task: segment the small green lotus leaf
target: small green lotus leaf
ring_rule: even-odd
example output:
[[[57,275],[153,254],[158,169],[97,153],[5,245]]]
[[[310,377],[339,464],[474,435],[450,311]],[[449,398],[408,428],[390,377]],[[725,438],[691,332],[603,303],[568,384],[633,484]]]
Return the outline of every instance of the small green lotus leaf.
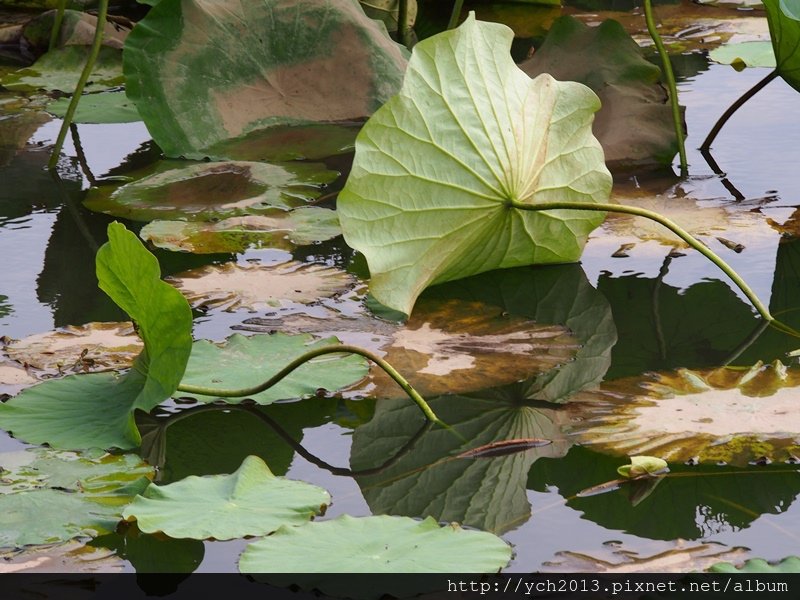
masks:
[[[264,215],[253,215],[233,217],[216,222],[154,221],[146,225],[140,232],[141,238],[159,247],[174,251],[181,251],[201,254],[218,253],[239,253],[251,248],[267,248],[291,250],[296,247],[330,239],[341,234],[336,211],[317,207],[302,207],[287,211],[279,211]]]
[[[253,535],[266,535],[285,525],[299,525],[319,514],[330,501],[330,497],[325,490],[303,482],[287,480],[273,475],[262,459],[249,455],[234,474],[201,477],[191,476],[178,482],[163,486],[152,484],[122,512],[126,520],[136,520],[140,530],[147,533],[160,532],[175,538],[214,539],[224,540]]]
[[[203,340],[195,342],[182,384],[221,389],[235,389],[255,386],[267,380],[294,359],[316,348],[340,344],[336,338],[316,339],[309,335],[287,335],[279,332],[271,335],[244,336],[240,334],[233,334],[223,345]],[[278,400],[312,397],[321,389],[332,392],[356,383],[368,374],[368,366],[364,358],[357,355],[331,354],[318,357],[299,367],[272,388],[248,397],[260,404],[269,404]],[[217,396],[204,396],[179,392],[183,396],[193,397],[205,402],[213,401]],[[237,403],[245,398],[226,398],[228,402]]]
[[[780,76],[792,87],[800,92],[800,15],[800,10],[795,3],[784,0],[764,0],[763,3],[766,10],[772,44],[777,64],[776,69]]]
[[[800,427],[786,416],[794,413],[798,406],[796,389],[800,382],[800,370],[786,367],[777,361],[770,365],[756,364],[750,369],[721,368],[708,371],[691,371],[683,368],[676,372],[621,379],[603,385],[603,389],[597,392],[587,391],[574,397],[569,407],[577,419],[571,431],[582,444],[589,444],[603,452],[656,454],[671,462],[695,461],[731,463],[741,465],[760,460],[784,461],[800,454]]]
[[[372,116],[357,138],[353,168],[337,205],[346,242],[366,256],[371,274],[370,291],[383,305],[409,315],[419,294],[430,285],[494,269],[530,264],[577,261],[589,233],[602,221],[602,213],[567,211],[530,212],[511,208],[511,202],[530,204],[551,200],[606,201],[612,180],[604,164],[602,149],[591,133],[592,114],[600,107],[596,95],[583,85],[572,82],[558,82],[546,74],[532,80],[514,64],[508,51],[514,34],[504,25],[479,22],[472,15],[460,27],[420,42],[414,49],[401,92]]]
[[[240,558],[239,568],[242,573],[379,573],[464,572],[478,573],[496,572],[505,567],[511,558],[512,550],[506,542],[490,533],[463,529],[456,524],[441,526],[432,518],[419,521],[406,517],[378,516],[358,518],[343,515],[333,520],[309,523],[300,527],[282,527],[272,535],[249,545]],[[325,593],[337,594],[336,582],[315,578],[314,587]],[[393,589],[374,590],[376,596],[386,593],[392,594]],[[403,588],[401,582],[394,591]]]
[[[124,218],[142,221],[158,219],[184,219],[206,221],[234,216],[261,214],[300,206],[319,196],[321,186],[335,180],[339,173],[313,163],[279,165],[242,161],[193,163],[175,168],[175,161],[167,161],[156,167],[154,174],[116,189],[106,186],[91,188],[84,203],[89,209]]]
[[[253,310],[258,307],[277,306],[287,303],[312,303],[344,292],[353,286],[353,280],[347,273],[333,268],[312,264],[291,261],[272,265],[227,263],[223,265],[211,265],[176,275],[166,279],[181,291],[193,307],[222,307],[228,310],[247,308]]]
[[[27,91],[41,89],[49,91],[58,91],[69,94],[73,92],[89,56],[90,48],[86,46],[68,46],[52,50],[42,56],[31,66],[7,75],[0,80],[0,84],[9,89]],[[115,48],[102,47],[97,58],[92,74],[86,87],[87,91],[93,92],[116,87],[123,83],[121,51]]]
[[[656,475],[665,472],[668,468],[668,463],[660,458],[648,456],[630,456],[631,464],[619,466],[617,471],[622,477],[629,478],[639,477],[645,475]]]
[[[732,44],[726,44],[715,49],[709,52],[709,57],[716,62],[723,64],[728,64],[739,70],[746,67],[763,67],[776,68],[776,63],[775,54],[773,48],[772,43],[768,41],[748,41]]]
[[[548,33],[544,43],[520,68],[532,78],[545,72],[560,80],[580,82],[597,93],[602,105],[594,119],[593,131],[603,148],[606,161],[610,166],[627,167],[638,165],[670,165],[678,149],[671,110],[664,87],[659,80],[661,76],[660,69],[645,59],[639,46],[630,36],[619,22],[612,19],[604,21],[598,26],[587,26],[573,16],[563,16],[556,20]]]
[[[298,160],[314,160],[353,152],[356,136],[363,123],[318,123],[287,125],[279,125],[253,131],[241,137],[222,141],[201,151],[212,160],[260,161],[264,162]]]
[[[81,97],[72,122],[79,123],[107,124],[114,123],[128,123],[142,120],[133,104],[122,91],[86,94]],[[64,118],[70,102],[69,98],[62,98],[47,105],[46,110],[56,116]]]
[[[716,542],[694,543],[679,540],[675,542],[649,543],[647,549],[625,547],[621,542],[607,542],[590,553],[570,551],[560,551],[556,553],[557,560],[546,561],[540,571],[570,573],[584,572],[601,573],[647,573],[688,572],[702,570],[722,560],[738,560],[747,555],[746,548],[736,547],[732,548]],[[649,550],[649,546],[655,546],[654,550]]]
[[[800,556],[790,556],[776,562],[769,562],[761,558],[749,559],[739,566],[736,566],[729,562],[723,562],[712,565],[707,571],[715,573],[800,573]]]
[[[5,548],[36,544],[49,544],[113,531],[121,516],[121,508],[134,495],[143,489],[153,470],[136,456],[79,455],[46,449],[35,449],[0,456],[5,468],[0,486],[0,547]]]
[[[143,348],[142,340],[135,333],[131,322],[90,323],[79,327],[68,326],[49,332],[33,335],[26,338],[8,343],[4,349],[7,355],[15,361],[51,375],[57,373],[98,371],[128,368]]]
[[[17,549],[0,553],[0,574],[15,573],[39,573],[74,572],[87,573],[97,572],[106,573],[123,572],[125,568],[125,562],[123,558],[104,548],[95,548],[75,541],[54,545],[28,547],[21,551]],[[7,588],[3,590],[10,595],[14,593]]]
[[[366,16],[356,0],[328,0],[244,2],[237,0],[163,0],[154,7],[127,38],[124,56],[127,93],[134,100],[154,139],[169,157],[203,158],[205,148],[268,126],[310,122],[334,122],[367,117],[397,91],[406,64],[405,51],[388,37],[385,27]]]

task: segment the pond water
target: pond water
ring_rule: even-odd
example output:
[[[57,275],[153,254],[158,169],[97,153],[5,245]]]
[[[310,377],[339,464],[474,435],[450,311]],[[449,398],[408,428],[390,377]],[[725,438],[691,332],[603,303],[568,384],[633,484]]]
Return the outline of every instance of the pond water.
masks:
[[[260,410],[280,427],[233,410],[203,411],[170,426],[158,480],[169,483],[191,474],[231,473],[249,453],[262,456],[276,474],[317,484],[329,491],[334,501],[324,516],[394,514],[461,522],[499,534],[515,547],[510,571],[593,570],[630,561],[650,570],[690,570],[706,564],[685,556],[784,558],[800,548],[800,474],[790,455],[776,456],[770,463],[742,452],[719,462],[670,461],[671,474],[646,491],[626,487],[596,495],[578,495],[580,491],[615,478],[627,452],[592,437],[580,424],[594,417],[527,397],[531,388],[552,389],[541,377],[463,390],[456,370],[446,384],[457,392],[431,401],[444,420],[472,436],[476,446],[505,439],[539,437],[553,441],[550,445],[494,458],[450,459],[461,443],[439,430],[410,442],[423,423],[408,400],[360,393],[275,405]],[[660,373],[659,384],[676,386],[670,375],[687,368],[703,376],[723,365],[745,368],[786,358],[800,341],[774,330],[759,332],[759,321],[745,298],[712,264],[690,249],[671,254],[672,246],[621,218],[612,217],[591,236],[580,265],[512,269],[431,288],[420,302],[463,302],[466,312],[477,310],[475,302],[503,310],[495,319],[544,320],[543,325],[567,324],[588,353],[566,366],[572,370],[559,381],[561,401],[575,385],[572,402],[606,402],[607,394],[623,396]],[[796,172],[800,120],[786,117],[798,113],[800,95],[778,79],[738,111],[711,148],[719,172],[695,149],[726,106],[767,73],[765,69],[736,70],[709,62],[701,52],[681,56],[680,100],[686,108],[690,174],[682,179],[672,173],[618,173],[615,192],[620,200],[645,196],[688,226],[707,217],[718,223],[704,240],[728,261],[778,317],[800,328],[800,241],[786,233],[799,202]],[[66,145],[59,184],[44,169],[60,122],[56,119],[32,127],[26,146],[4,150],[0,171],[0,255],[3,259],[0,293],[0,335],[13,340],[68,325],[125,319],[123,314],[95,287],[94,256],[113,217],[88,211],[82,204],[90,173],[98,179],[133,171],[158,157],[143,124],[77,126],[86,165],[79,167],[72,141]],[[323,322],[315,333],[335,331],[356,341],[378,334],[387,323],[375,321],[374,329],[324,324],[332,314],[367,320],[362,288],[309,307],[299,302],[230,311],[220,307],[195,312],[194,337],[221,340],[232,334],[278,329],[309,315]],[[238,255],[193,255],[156,250],[165,276],[208,264],[279,264],[289,259],[365,272],[341,238],[292,251],[250,250]],[[188,543],[158,537],[152,539],[166,570],[189,564],[197,571],[234,571],[245,541]],[[145,537],[128,528],[92,543],[120,552],[126,570],[153,568],[132,550]],[[0,453],[26,446],[0,432]],[[196,410],[196,404],[173,403],[167,413]],[[790,432],[800,430],[796,411],[786,416]],[[725,238],[745,247],[736,253],[717,239]],[[347,168],[349,156],[328,162],[335,169]],[[580,388],[604,380],[602,392]],[[625,243],[627,257],[611,257]],[[392,456],[397,460],[372,473]],[[125,222],[136,232],[142,224]]]

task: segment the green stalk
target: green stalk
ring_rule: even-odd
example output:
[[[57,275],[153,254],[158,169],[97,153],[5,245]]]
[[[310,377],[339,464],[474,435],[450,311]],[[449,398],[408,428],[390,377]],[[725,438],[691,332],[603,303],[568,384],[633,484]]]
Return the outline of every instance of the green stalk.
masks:
[[[319,347],[310,351],[293,360],[276,374],[261,384],[252,387],[229,390],[182,384],[178,386],[177,391],[187,393],[226,398],[251,396],[271,388],[297,368],[316,357],[328,354],[346,353],[361,355],[376,364],[392,378],[418,406],[428,420],[446,428],[450,428],[441,421],[423,398],[397,370],[381,358],[369,351],[355,346],[345,345]]]
[[[51,32],[48,50],[51,51],[56,47],[58,41],[59,33],[60,33],[66,6],[66,0],[59,0],[53,26]]]
[[[84,89],[93,69],[102,44],[109,0],[100,0],[97,18],[97,24],[93,42],[87,62],[81,74],[71,99],[48,164],[49,169],[55,168],[68,131]]]
[[[520,210],[534,211],[566,209],[624,213],[646,218],[656,222],[670,230],[693,248],[702,254],[723,271],[744,294],[764,319],[769,323],[788,332],[793,331],[775,319],[753,291],[738,274],[735,270],[709,248],[699,241],[673,221],[657,213],[642,208],[617,204],[584,202],[538,202],[534,204],[527,204],[513,200],[507,205]]]
[[[455,0],[452,12],[447,26],[447,30],[454,29],[458,24],[459,19],[463,8],[463,0]]]
[[[408,19],[408,0],[398,0],[398,38],[401,44],[407,48],[409,48]]]
[[[682,176],[686,176],[688,172],[688,168],[682,122],[678,98],[677,88],[671,62],[657,30],[652,8],[651,0],[644,0],[644,6],[646,22],[648,31],[658,51],[662,62],[664,74],[667,81],[675,131],[678,147]]]

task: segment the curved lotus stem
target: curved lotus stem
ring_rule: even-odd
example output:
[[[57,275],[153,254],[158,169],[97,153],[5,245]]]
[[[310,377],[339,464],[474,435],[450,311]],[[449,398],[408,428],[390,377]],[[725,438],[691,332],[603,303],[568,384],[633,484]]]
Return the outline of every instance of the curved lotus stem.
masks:
[[[226,398],[251,396],[271,388],[293,371],[308,361],[321,355],[343,353],[360,355],[375,363],[393,379],[418,406],[428,420],[443,427],[450,429],[448,425],[441,421],[423,398],[400,373],[386,361],[369,351],[355,346],[345,345],[319,347],[309,351],[292,361],[277,373],[266,381],[261,384],[252,387],[229,390],[182,384],[178,386],[177,391],[181,392]]]
[[[47,167],[52,170],[57,164],[62,147],[82,94],[88,80],[91,74],[102,44],[109,0],[100,0],[98,11],[96,29],[90,53],[76,86],[66,112],[54,147]]]
[[[447,30],[454,29],[458,25],[458,21],[463,7],[464,0],[455,0],[452,12],[447,26]]]
[[[646,22],[648,31],[657,49],[661,59],[665,78],[667,81],[674,125],[678,148],[682,175],[684,176],[688,173],[688,168],[682,122],[678,100],[678,94],[675,79],[670,60],[662,41],[657,31],[651,3],[651,0],[644,0],[644,6]]]
[[[744,281],[733,268],[709,248],[699,241],[673,221],[655,212],[636,207],[609,203],[575,202],[539,202],[535,204],[527,204],[512,200],[507,205],[520,210],[533,211],[554,210],[559,209],[582,210],[623,213],[646,218],[656,222],[670,230],[693,248],[702,254],[723,271],[743,293],[763,318],[770,324],[787,333],[800,337],[800,333],[796,331],[774,318],[755,293]]]

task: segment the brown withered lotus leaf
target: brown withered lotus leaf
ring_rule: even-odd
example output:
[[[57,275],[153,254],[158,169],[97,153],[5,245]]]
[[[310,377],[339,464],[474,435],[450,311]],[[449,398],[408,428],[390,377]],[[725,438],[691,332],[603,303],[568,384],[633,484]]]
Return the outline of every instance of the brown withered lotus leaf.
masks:
[[[562,551],[556,553],[557,560],[545,562],[540,570],[544,572],[568,572],[621,573],[686,572],[701,571],[721,561],[740,562],[748,555],[747,549],[740,547],[729,547],[715,542],[697,543],[687,542],[680,539],[672,543],[658,543],[657,546],[668,546],[652,554],[647,554],[641,550],[626,549],[620,542],[606,542],[599,551],[586,552]]]
[[[788,368],[777,361],[766,366],[760,362],[748,369],[720,368],[707,371],[680,370],[670,373],[651,374],[642,378],[628,378],[604,384],[599,391],[580,393],[570,407],[574,420],[569,429],[578,442],[612,454],[657,456],[671,462],[692,461],[741,465],[749,462],[794,460],[800,453],[800,423],[796,418],[800,405],[800,368]]]
[[[38,334],[7,344],[4,349],[8,356],[19,363],[50,374],[68,372],[81,372],[102,371],[129,367],[135,357],[143,350],[143,343],[136,334],[131,322],[112,322],[108,323],[91,323],[81,326],[68,326],[49,332]]]
[[[312,303],[345,292],[354,285],[354,279],[345,272],[332,268],[289,261],[273,265],[227,263],[223,265],[211,265],[179,274],[165,279],[181,291],[193,307],[221,308],[231,311],[241,308],[252,310],[289,303]]]
[[[39,573],[110,572],[122,572],[125,567],[125,561],[110,550],[103,548],[94,548],[75,541],[51,546],[34,546],[23,549],[4,552],[0,554],[0,574],[11,573]]]
[[[536,323],[531,320],[505,314],[502,309],[477,302],[449,300],[422,299],[408,322],[393,333],[391,341],[383,347],[386,360],[407,377],[421,394],[431,396],[452,393],[464,393],[520,381],[555,368],[573,359],[580,345],[567,328],[557,325]],[[371,373],[375,388],[372,393],[379,396],[396,396],[401,392],[395,383],[382,371],[373,367]]]
[[[0,395],[4,394],[15,395],[24,388],[39,382],[23,367],[15,362],[9,362],[0,358]]]

